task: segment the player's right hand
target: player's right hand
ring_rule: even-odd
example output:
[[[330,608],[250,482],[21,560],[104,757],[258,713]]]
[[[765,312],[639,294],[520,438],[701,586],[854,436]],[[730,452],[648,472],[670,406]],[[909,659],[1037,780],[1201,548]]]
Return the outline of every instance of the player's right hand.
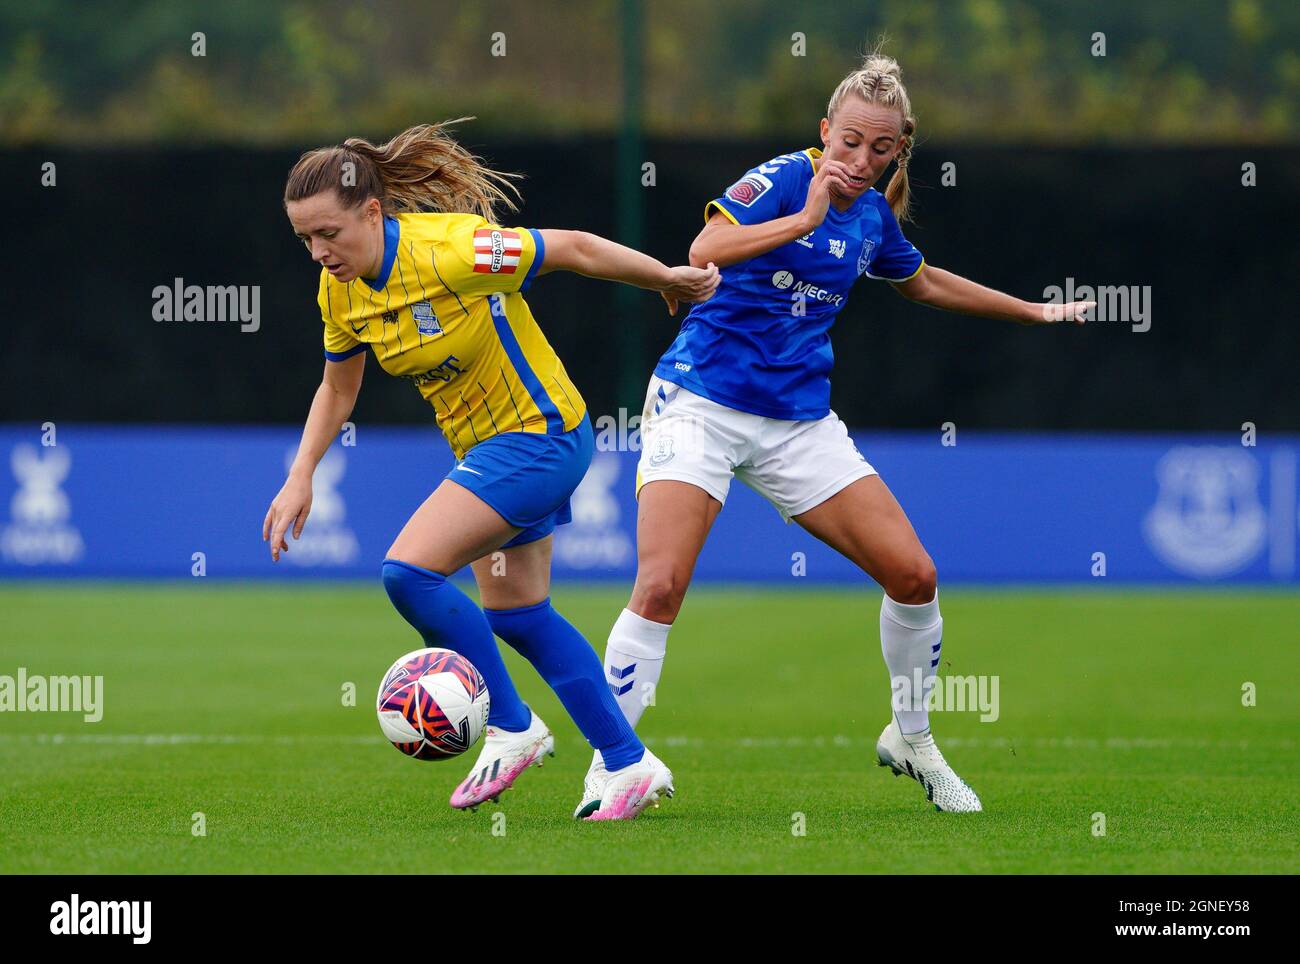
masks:
[[[851,197],[853,192],[848,169],[842,162],[823,158],[809,186],[803,211],[809,232],[824,222],[830,202],[830,193],[833,187],[842,197]]]
[[[282,551],[287,552],[289,547],[285,538],[291,526],[294,540],[300,538],[311,508],[312,498],[311,481],[290,477],[272,502],[264,520],[262,535],[264,541],[269,541],[272,559],[277,562]]]

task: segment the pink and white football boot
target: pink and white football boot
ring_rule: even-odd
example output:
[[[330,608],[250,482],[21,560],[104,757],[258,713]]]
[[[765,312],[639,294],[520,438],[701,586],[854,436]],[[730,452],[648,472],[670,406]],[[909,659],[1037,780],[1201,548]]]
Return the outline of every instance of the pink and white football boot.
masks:
[[[606,772],[598,808],[583,819],[595,821],[633,819],[648,806],[657,806],[661,795],[670,799],[675,793],[672,772],[647,748],[641,760],[614,772]],[[593,775],[589,770],[588,779]],[[604,769],[602,760],[600,770]]]
[[[546,755],[554,756],[554,737],[538,715],[530,710],[531,718],[529,728],[520,732],[511,732],[489,725],[486,729],[483,746],[478,758],[467,778],[456,788],[450,799],[450,806],[456,809],[475,809],[485,801],[494,801],[516,781],[520,774],[530,766],[541,766]]]

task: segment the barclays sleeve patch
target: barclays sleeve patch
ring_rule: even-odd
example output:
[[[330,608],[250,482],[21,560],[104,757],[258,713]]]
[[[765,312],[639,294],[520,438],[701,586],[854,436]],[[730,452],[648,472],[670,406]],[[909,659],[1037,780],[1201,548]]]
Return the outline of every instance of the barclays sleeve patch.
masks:
[[[749,173],[730,187],[725,193],[725,197],[734,203],[746,208],[750,207],[769,190],[773,187],[773,182],[766,176],[755,171]]]

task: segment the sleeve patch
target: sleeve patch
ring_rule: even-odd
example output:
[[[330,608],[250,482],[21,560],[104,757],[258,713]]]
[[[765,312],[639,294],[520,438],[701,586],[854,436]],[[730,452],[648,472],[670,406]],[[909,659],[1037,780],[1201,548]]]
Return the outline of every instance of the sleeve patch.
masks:
[[[729,188],[724,195],[727,199],[743,207],[750,207],[769,190],[773,187],[773,182],[766,176],[755,171],[748,174]]]
[[[475,230],[474,235],[474,271],[478,273],[491,273],[512,274],[516,272],[519,265],[523,244],[519,232],[495,228]]]

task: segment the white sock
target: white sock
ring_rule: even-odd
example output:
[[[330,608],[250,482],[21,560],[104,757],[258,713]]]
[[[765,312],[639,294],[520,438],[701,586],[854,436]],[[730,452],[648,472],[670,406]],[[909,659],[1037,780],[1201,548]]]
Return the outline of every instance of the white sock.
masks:
[[[609,635],[604,661],[606,680],[621,710],[634,729],[646,707],[654,703],[666,650],[667,639],[671,624],[663,624],[646,619],[624,608],[616,621]]]
[[[883,655],[889,672],[891,685],[891,704],[901,732],[905,734],[923,733],[929,726],[926,702],[934,684],[940,657],[942,625],[936,590],[935,598],[927,603],[916,605],[898,603],[885,594],[880,613],[880,631]]]

